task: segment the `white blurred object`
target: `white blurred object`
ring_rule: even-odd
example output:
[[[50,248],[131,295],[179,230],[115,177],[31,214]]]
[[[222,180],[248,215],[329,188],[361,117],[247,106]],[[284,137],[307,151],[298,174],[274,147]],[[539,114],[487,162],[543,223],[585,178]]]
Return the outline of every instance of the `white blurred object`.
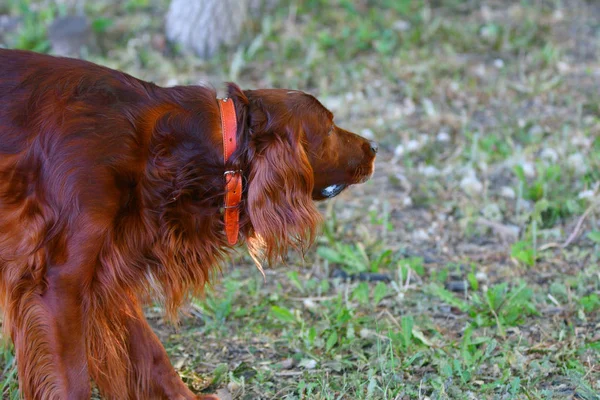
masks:
[[[172,0],[166,18],[166,35],[168,39],[181,45],[184,49],[192,51],[202,58],[209,58],[215,54],[222,45],[231,46],[237,42],[248,13],[248,5],[246,0]]]
[[[477,177],[473,170],[469,170],[460,182],[460,186],[462,190],[466,193],[470,195],[475,195],[480,194],[483,190],[483,184]]]

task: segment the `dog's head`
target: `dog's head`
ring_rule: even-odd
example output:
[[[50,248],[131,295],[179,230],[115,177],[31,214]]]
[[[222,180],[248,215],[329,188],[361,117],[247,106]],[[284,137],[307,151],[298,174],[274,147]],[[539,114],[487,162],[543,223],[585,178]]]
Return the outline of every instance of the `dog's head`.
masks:
[[[313,201],[335,197],[349,186],[367,181],[373,173],[377,144],[336,125],[332,114],[314,97],[303,92],[281,89],[241,90],[235,85],[229,84],[229,96],[238,104],[242,104],[247,135],[245,140],[247,162],[249,166],[247,188],[248,192],[247,211],[250,218],[255,236],[265,242],[264,247],[268,259],[284,255],[288,245],[302,249],[313,240],[316,227],[321,218]]]

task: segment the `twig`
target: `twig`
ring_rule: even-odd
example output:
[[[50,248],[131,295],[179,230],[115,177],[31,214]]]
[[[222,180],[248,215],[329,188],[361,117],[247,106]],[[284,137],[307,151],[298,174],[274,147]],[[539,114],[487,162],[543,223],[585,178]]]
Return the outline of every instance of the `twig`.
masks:
[[[569,236],[565,242],[561,244],[554,242],[548,243],[540,247],[539,250],[542,251],[552,248],[560,247],[561,248],[565,248],[569,246],[579,235],[583,224],[585,220],[588,216],[600,203],[600,199],[595,200],[597,201],[592,202],[581,217],[579,219],[573,231]]]
[[[600,202],[599,200],[597,200],[591,204],[580,218],[577,223],[574,230],[565,242],[560,247],[565,248],[568,246],[576,239],[579,234],[584,221],[587,217],[596,207]]]

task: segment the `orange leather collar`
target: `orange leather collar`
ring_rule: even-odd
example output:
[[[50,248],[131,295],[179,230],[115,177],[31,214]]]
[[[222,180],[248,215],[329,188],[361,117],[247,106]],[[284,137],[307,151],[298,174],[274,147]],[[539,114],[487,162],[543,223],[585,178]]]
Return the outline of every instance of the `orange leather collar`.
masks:
[[[224,174],[226,191],[225,195],[224,218],[226,235],[229,244],[234,246],[237,242],[239,233],[239,207],[242,197],[242,170],[226,170]],[[237,134],[237,122],[234,104],[231,99],[225,98],[223,99],[218,99],[218,102],[221,114],[221,123],[223,139],[223,148],[224,160],[226,168],[229,159],[236,149],[237,145],[236,132]]]

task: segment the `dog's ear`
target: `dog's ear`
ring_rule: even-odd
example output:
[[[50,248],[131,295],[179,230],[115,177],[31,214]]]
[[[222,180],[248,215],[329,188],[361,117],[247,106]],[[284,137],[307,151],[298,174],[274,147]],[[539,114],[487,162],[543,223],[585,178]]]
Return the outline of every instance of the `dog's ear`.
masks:
[[[248,190],[248,213],[252,224],[253,232],[248,242],[250,251],[255,259],[263,257],[272,262],[285,257],[289,246],[302,252],[312,244],[321,217],[311,197],[314,184],[313,171],[301,142],[302,137],[300,124],[282,123],[278,117],[269,116],[268,112],[255,110],[260,114],[253,120],[258,123],[252,124],[250,144],[251,150]]]

